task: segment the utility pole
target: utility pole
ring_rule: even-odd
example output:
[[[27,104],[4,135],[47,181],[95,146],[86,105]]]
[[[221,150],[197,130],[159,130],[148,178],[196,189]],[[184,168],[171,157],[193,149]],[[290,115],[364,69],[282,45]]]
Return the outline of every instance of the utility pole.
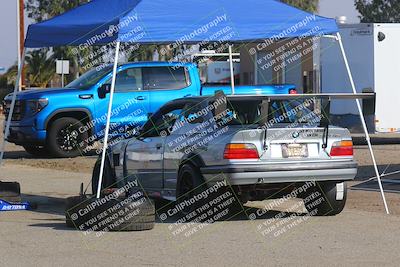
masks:
[[[25,33],[24,26],[24,0],[17,0],[17,43],[18,41],[17,47],[18,47],[17,51],[18,55],[17,54],[18,61],[17,59],[18,65],[16,66],[21,66],[20,62],[25,59],[20,58],[22,57],[22,52],[24,48],[24,37]],[[22,69],[21,78],[19,84],[19,90],[23,90],[22,89],[25,83],[25,73],[24,68]]]

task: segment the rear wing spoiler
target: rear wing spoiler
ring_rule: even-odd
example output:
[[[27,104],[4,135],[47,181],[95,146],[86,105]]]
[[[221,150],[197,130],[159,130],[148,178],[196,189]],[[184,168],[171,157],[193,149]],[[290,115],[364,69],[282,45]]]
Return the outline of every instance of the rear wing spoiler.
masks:
[[[311,94],[285,94],[263,95],[258,95],[254,94],[250,95],[244,95],[240,94],[232,95],[225,95],[223,91],[216,91],[214,97],[214,102],[218,99],[224,99],[224,104],[220,105],[219,106],[216,111],[216,114],[222,113],[226,109],[227,105],[227,100],[234,100],[235,98],[242,99],[257,99],[262,101],[262,113],[268,114],[269,104],[271,101],[280,100],[291,100],[312,99],[325,100],[322,110],[325,114],[330,114],[330,102],[333,100],[355,100],[359,101],[361,98],[364,112],[364,116],[365,115],[375,114],[375,103],[376,93],[360,93],[356,94],[350,93],[327,93],[317,94],[319,93]],[[258,122],[261,124],[265,124],[268,120],[268,116],[266,116]],[[326,126],[328,122],[323,120],[321,126]]]
[[[349,93],[331,93],[327,94],[286,94],[264,95],[227,95],[228,98],[241,98],[245,97],[254,98],[260,98],[268,100],[282,100],[299,99],[316,98],[332,100],[335,99],[373,99],[377,96],[376,95],[375,93],[361,93],[357,94]]]

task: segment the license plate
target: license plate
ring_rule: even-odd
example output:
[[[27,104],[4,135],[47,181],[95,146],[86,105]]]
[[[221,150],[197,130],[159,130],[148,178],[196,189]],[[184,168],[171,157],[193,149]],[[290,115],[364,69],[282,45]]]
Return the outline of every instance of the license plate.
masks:
[[[307,144],[299,144],[295,143],[297,144],[282,144],[282,156],[285,158],[301,158],[308,157],[308,149]]]

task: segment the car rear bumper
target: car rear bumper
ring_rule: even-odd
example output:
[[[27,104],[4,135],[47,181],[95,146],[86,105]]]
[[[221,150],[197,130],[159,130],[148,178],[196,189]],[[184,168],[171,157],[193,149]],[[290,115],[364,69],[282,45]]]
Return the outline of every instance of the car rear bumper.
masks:
[[[231,185],[243,185],[293,182],[320,181],[340,181],[353,180],[357,173],[357,163],[354,161],[336,161],[332,162],[286,163],[256,164],[236,164],[205,167],[201,168],[201,172],[207,183],[212,184],[225,178],[226,178]]]

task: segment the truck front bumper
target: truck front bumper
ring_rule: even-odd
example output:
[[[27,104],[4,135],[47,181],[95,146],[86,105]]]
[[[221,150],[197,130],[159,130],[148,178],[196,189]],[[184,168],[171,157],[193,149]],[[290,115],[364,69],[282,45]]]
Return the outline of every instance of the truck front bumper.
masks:
[[[206,181],[210,185],[212,185],[219,181],[226,179],[229,184],[234,185],[252,185],[257,184],[280,183],[305,182],[310,181],[340,181],[353,180],[357,173],[357,163],[354,161],[335,161],[331,162],[320,162],[282,163],[260,164],[236,164],[202,167],[201,172]]]
[[[46,136],[46,130],[37,130],[35,127],[31,126],[11,126],[10,128],[10,132],[7,138],[7,141],[18,145],[43,145],[45,144]]]

